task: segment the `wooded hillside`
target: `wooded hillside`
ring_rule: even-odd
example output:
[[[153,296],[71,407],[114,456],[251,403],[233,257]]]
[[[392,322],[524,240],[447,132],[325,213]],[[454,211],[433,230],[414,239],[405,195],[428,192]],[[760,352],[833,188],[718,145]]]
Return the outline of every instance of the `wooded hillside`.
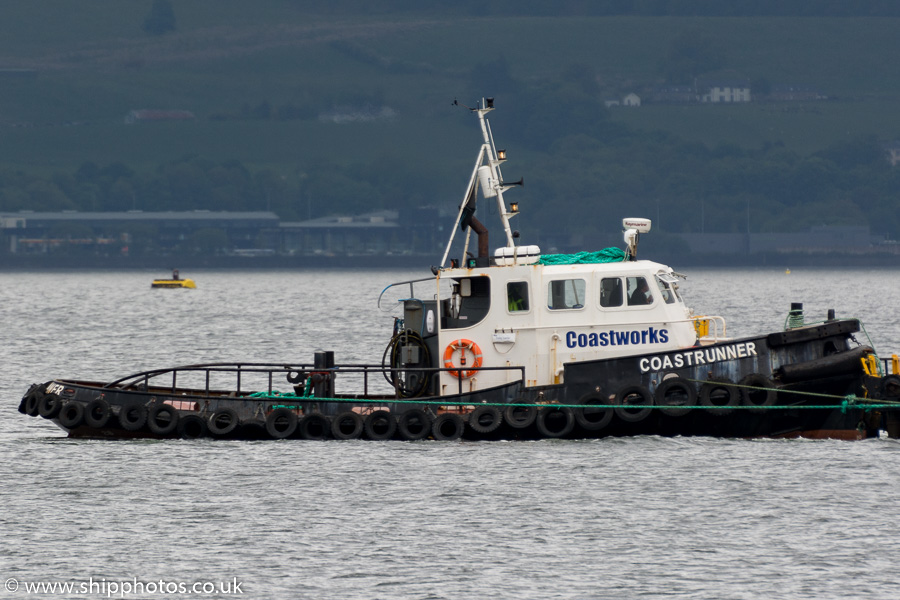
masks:
[[[483,96],[495,96],[494,135],[511,157],[503,173],[526,184],[516,195],[524,211],[517,224],[530,239],[547,230],[588,236],[595,230],[615,230],[622,216],[650,216],[669,232],[746,230],[763,231],[788,231],[817,224],[862,224],[897,239],[900,173],[886,161],[885,146],[900,138],[900,75],[895,57],[900,55],[896,2],[858,2],[852,11],[835,2],[615,1],[566,3],[550,11],[542,3],[462,2],[448,9],[402,1],[378,4],[219,0],[214,6],[200,0],[72,3],[58,0],[36,3],[16,0],[6,3],[0,45],[0,211],[177,209],[273,210],[285,219],[425,205],[456,207],[480,140],[473,119],[451,101],[472,105]],[[699,80],[745,81],[751,87],[751,103],[653,102],[654,95],[664,86],[696,86]],[[193,119],[125,119],[138,109],[189,112]],[[818,99],[783,100],[773,93],[783,86],[814,90]],[[631,92],[644,99],[639,107],[606,106]]]

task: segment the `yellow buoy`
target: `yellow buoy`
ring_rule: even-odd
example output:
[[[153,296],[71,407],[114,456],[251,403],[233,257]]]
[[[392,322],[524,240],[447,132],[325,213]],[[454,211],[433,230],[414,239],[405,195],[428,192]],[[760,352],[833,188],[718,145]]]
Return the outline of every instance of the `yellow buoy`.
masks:
[[[185,278],[187,279],[155,279],[151,284],[151,288],[171,288],[192,289],[196,289],[196,285],[193,279]]]

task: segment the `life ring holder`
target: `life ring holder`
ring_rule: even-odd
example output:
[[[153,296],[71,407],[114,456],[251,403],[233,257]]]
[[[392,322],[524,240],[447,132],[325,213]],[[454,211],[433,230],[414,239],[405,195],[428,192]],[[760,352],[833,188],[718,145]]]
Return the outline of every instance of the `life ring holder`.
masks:
[[[474,341],[467,339],[457,339],[449,344],[446,348],[443,356],[445,368],[450,369],[449,374],[460,379],[464,379],[472,377],[482,365],[483,359],[481,348]],[[473,354],[474,358],[473,364],[471,369],[464,370],[453,364],[453,355],[456,350],[460,350],[461,354],[461,363],[460,367],[465,365],[465,358],[464,351],[468,350]]]

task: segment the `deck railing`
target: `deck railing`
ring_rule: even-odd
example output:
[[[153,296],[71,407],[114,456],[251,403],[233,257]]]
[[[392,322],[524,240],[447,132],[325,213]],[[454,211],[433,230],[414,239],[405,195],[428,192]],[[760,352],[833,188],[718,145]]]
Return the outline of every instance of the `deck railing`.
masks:
[[[433,377],[442,372],[459,372],[459,368],[439,368],[427,367],[411,368],[376,365],[354,364],[330,368],[317,367],[313,364],[231,363],[209,363],[150,370],[129,375],[106,384],[103,388],[133,389],[142,390],[154,387],[168,391],[173,395],[186,394],[203,397],[227,395],[231,393],[241,396],[259,392],[278,393],[278,380],[292,387],[317,374],[331,374],[333,382],[339,374],[342,381],[347,381],[346,375],[351,375],[350,381],[361,379],[362,388],[343,393],[368,396],[372,390],[373,378],[382,377],[386,383],[383,390],[398,397],[405,397],[401,377],[410,374],[420,374]],[[482,367],[472,370],[477,372],[506,371],[519,371],[519,381],[525,382],[525,369],[521,366],[502,366],[498,367]],[[245,383],[252,378],[256,382],[263,382],[262,386],[244,390]],[[459,394],[465,391],[463,387],[470,378],[456,378]],[[194,385],[179,388],[179,383],[191,378]],[[198,374],[203,384],[200,388],[196,384]]]

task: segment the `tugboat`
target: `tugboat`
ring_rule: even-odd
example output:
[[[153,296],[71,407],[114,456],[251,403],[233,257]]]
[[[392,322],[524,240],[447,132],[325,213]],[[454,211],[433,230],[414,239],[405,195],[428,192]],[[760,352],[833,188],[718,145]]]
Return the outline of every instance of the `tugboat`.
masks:
[[[507,152],[496,149],[487,116],[495,108],[489,97],[468,110],[477,117],[483,139],[439,266],[431,267],[431,276],[387,285],[377,303],[400,291],[402,316],[397,317],[380,364],[338,365],[331,351],[317,351],[311,364],[222,363],[189,365],[140,372],[107,383],[62,379],[31,385],[18,407],[21,412],[50,419],[73,437],[233,438],[413,440],[583,438],[644,435],[669,436],[863,438],[881,435],[900,436],[900,359],[879,359],[872,347],[857,340],[862,328],[857,319],[837,319],[831,310],[822,322],[805,323],[801,304],[792,305],[784,330],[742,338],[727,338],[724,317],[694,315],[678,293],[681,275],[661,263],[637,259],[638,239],[652,230],[649,219],[624,218],[624,247],[569,255],[543,254],[536,245],[520,245],[509,221],[518,214],[517,202],[507,204],[503,195],[523,182],[506,182],[501,171]],[[491,254],[487,228],[475,216],[478,196],[495,203],[506,242]],[[459,231],[458,255],[450,257]]]

